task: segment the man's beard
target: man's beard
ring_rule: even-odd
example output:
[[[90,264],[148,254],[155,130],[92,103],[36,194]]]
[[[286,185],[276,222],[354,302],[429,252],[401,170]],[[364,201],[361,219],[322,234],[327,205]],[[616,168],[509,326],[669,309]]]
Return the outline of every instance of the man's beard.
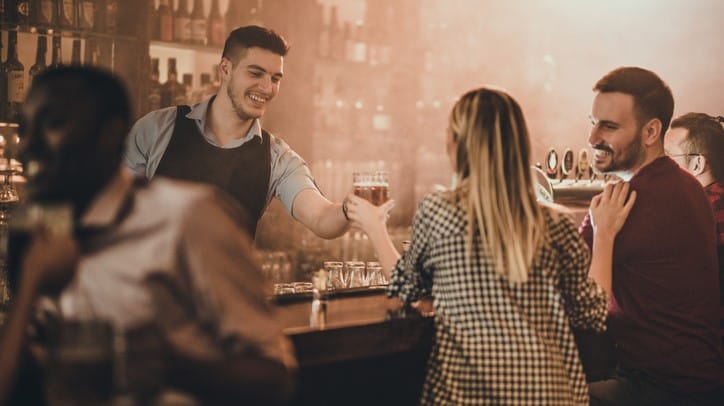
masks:
[[[604,174],[628,171],[638,166],[643,160],[643,146],[641,145],[642,135],[642,128],[637,129],[637,135],[622,151],[618,156],[614,156],[613,150],[609,146],[598,144],[591,148],[606,151],[610,154],[611,160],[607,167],[599,169],[594,165],[593,168],[595,172]]]

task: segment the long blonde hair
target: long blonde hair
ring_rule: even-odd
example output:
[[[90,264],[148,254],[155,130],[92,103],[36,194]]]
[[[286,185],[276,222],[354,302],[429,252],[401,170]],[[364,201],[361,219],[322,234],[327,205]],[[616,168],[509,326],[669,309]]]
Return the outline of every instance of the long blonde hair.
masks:
[[[456,176],[459,181],[458,196],[467,203],[469,253],[473,252],[473,241],[476,234],[480,235],[482,247],[490,251],[497,271],[511,282],[525,282],[528,278],[528,270],[545,233],[545,223],[542,209],[536,201],[530,168],[530,143],[528,131],[521,109],[515,100],[504,91],[488,87],[484,87],[466,92],[453,107],[450,117],[450,129],[456,148]]]

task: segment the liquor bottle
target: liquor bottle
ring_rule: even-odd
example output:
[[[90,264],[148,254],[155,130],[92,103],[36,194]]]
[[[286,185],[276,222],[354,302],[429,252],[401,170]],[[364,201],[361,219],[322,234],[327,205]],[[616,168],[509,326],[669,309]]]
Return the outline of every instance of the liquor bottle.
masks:
[[[31,16],[30,20],[31,25],[43,30],[50,28],[52,28],[55,23],[55,14],[53,0],[34,0],[31,4],[30,16]]]
[[[191,25],[191,42],[198,45],[205,45],[207,40],[207,21],[204,15],[203,8],[203,0],[194,0],[192,13],[190,17]]]
[[[330,56],[332,59],[339,60],[344,58],[344,40],[340,29],[338,15],[338,10],[336,6],[331,6],[330,11],[329,36],[330,50]]]
[[[183,93],[183,87],[178,81],[176,66],[176,58],[168,58],[168,68],[167,81],[161,86],[161,107],[168,107],[173,105],[179,93]]]
[[[52,38],[52,44],[53,46],[51,56],[51,63],[48,68],[57,68],[62,66],[62,64],[61,37],[60,35],[54,35]]]
[[[80,38],[75,38],[73,39],[72,44],[71,61],[71,65],[75,65],[77,66],[81,65],[81,42]]]
[[[342,36],[343,50],[343,55],[342,59],[349,61],[354,61],[354,45],[353,34],[350,22],[345,22],[343,26]]]
[[[202,73],[200,76],[200,84],[198,88],[193,89],[191,96],[190,103],[193,104],[199,103],[205,99],[205,93],[206,89],[210,86],[211,79],[211,75],[208,73]]]
[[[6,114],[6,107],[5,98],[8,92],[7,87],[7,79],[4,74],[4,64],[2,60],[3,49],[2,36],[0,31],[0,98],[0,122],[5,122]],[[0,11],[4,11],[4,3],[0,0],[0,7],[3,7]],[[3,14],[0,18],[4,18],[6,14]]]
[[[174,26],[174,40],[178,42],[190,42],[191,38],[190,15],[188,11],[187,2],[186,0],[179,0],[173,22]]]
[[[77,18],[77,29],[84,31],[90,31],[94,29],[95,25],[95,16],[96,14],[94,0],[76,0],[77,10],[76,14]]]
[[[61,29],[72,30],[76,29],[76,0],[60,0],[56,3],[57,5],[57,19],[58,25]]]
[[[161,106],[161,85],[159,81],[160,72],[159,69],[159,58],[151,58],[151,70],[149,88],[149,97],[148,95],[149,110],[153,111],[159,109]]]
[[[182,79],[182,89],[183,91],[176,95],[175,105],[179,105],[184,104],[189,104],[191,99],[192,85],[192,74],[186,73],[188,74],[183,74]]]
[[[15,4],[17,15],[17,24],[20,26],[27,26],[31,20],[29,19],[30,13],[30,0],[15,0]],[[9,3],[13,3],[12,1]]]
[[[324,6],[322,3],[317,4],[318,25],[318,44],[317,48],[319,57],[324,58],[329,57],[330,51],[330,26],[325,19]]]
[[[30,83],[32,84],[36,76],[47,68],[46,62],[47,44],[47,37],[39,34],[37,42],[36,55],[36,60],[34,64],[30,67],[29,71]]]
[[[160,0],[158,11],[159,39],[163,41],[173,41],[174,35],[174,26],[173,17],[171,9],[169,5],[169,0]]]
[[[7,101],[6,120],[12,122],[19,122],[21,105],[24,97],[24,66],[19,60],[17,54],[17,31],[8,31],[8,45],[7,58],[3,66],[3,74],[7,81]]]
[[[100,48],[97,40],[93,37],[89,37],[85,39],[85,43],[84,56],[85,65],[96,66],[100,65],[99,61],[100,55]]]
[[[212,0],[210,13],[208,20],[208,32],[207,37],[209,45],[220,46],[224,44],[226,36],[226,27],[225,22],[221,15],[219,7],[219,0]]]
[[[120,4],[118,0],[100,0],[101,4],[96,7],[97,12],[96,15],[96,24],[100,26],[99,31],[109,34],[115,34],[118,30],[118,17]]]
[[[225,16],[225,25],[228,31],[231,31],[236,28],[242,25],[241,22],[242,9],[240,5],[241,1],[229,1],[227,10]]]
[[[159,19],[158,10],[155,6],[155,0],[147,0],[148,2],[149,17],[148,20],[148,31],[150,39],[154,40],[158,40],[160,35]]]

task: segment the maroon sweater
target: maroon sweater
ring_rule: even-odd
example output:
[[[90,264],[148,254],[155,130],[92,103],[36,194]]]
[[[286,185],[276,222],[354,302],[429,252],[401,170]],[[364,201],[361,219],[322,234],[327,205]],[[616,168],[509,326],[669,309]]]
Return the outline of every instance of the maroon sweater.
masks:
[[[661,157],[640,170],[630,181],[631,189],[637,191],[637,200],[624,226],[615,240],[613,260],[613,298],[609,315],[609,328],[616,344],[620,367],[630,369],[646,370],[661,383],[686,392],[696,392],[724,386],[724,355],[718,332],[719,287],[715,231],[712,211],[702,186],[668,157]],[[590,218],[586,216],[580,230],[585,240],[591,247],[592,237]]]

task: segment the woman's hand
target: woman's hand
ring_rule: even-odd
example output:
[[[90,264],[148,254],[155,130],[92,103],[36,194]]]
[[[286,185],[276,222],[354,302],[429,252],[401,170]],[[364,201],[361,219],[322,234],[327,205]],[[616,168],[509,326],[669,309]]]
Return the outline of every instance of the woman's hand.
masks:
[[[629,196],[629,183],[625,182],[620,182],[613,184],[607,184],[602,193],[592,199],[590,207],[591,222],[593,227],[595,238],[609,238],[613,239],[623,226],[633,206],[636,199],[636,191],[631,191]]]
[[[347,214],[353,227],[357,227],[369,235],[371,235],[382,230],[386,230],[386,222],[390,211],[394,205],[394,200],[389,200],[378,207],[368,201],[351,193],[346,197],[347,207]]]

